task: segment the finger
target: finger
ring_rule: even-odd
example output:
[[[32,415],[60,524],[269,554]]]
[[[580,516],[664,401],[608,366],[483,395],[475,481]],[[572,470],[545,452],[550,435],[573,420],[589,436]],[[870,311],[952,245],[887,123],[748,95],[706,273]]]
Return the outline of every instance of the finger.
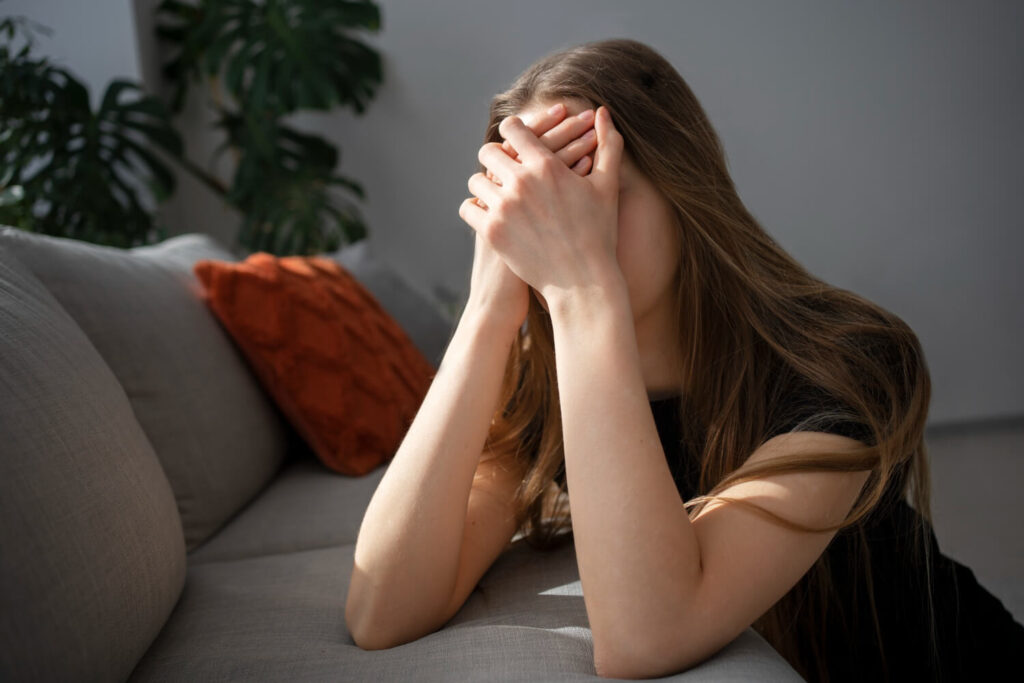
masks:
[[[497,186],[501,186],[502,185],[499,178],[498,178],[488,169],[485,174],[487,178]]]
[[[459,215],[475,232],[486,218],[486,211],[478,205],[476,197],[465,198],[459,208]]]
[[[560,150],[556,152],[556,156],[564,162],[567,166],[571,167],[585,156],[596,150],[597,144],[596,130],[592,128],[580,137],[574,140]]]
[[[517,153],[510,143],[507,140],[501,143],[502,148],[513,160],[518,160],[518,155]]]
[[[483,174],[478,172],[469,177],[467,185],[471,193],[483,201],[487,207],[493,206],[499,203],[500,196],[495,185]]]
[[[549,108],[541,112],[527,114],[522,117],[523,122],[533,131],[535,135],[540,136],[546,133],[561,122],[564,118],[567,112],[565,105],[559,102],[554,104]],[[518,159],[518,154],[513,147],[510,142],[506,140],[502,143],[502,147],[511,158]]]
[[[553,155],[539,140],[517,115],[511,115],[502,120],[499,126],[499,132],[503,138],[509,141],[518,153],[524,163],[530,161],[534,162]],[[501,173],[497,174],[502,177]]]
[[[581,176],[585,176],[590,168],[591,156],[584,156],[571,166],[571,170]]]
[[[623,146],[623,137],[615,128],[611,119],[611,114],[607,107],[601,105],[597,112],[595,126],[597,133],[598,145],[595,153],[594,166],[591,175],[599,178],[601,182],[610,187],[617,187]]]
[[[500,143],[493,142],[482,145],[478,152],[478,160],[484,168],[499,179],[501,185],[506,185],[508,181],[517,171],[520,167],[520,163],[510,158],[501,148]]]
[[[535,135],[540,136],[559,124],[565,117],[567,112],[563,103],[559,102],[540,112],[533,112],[523,115],[521,118],[524,124],[533,131]]]
[[[553,152],[561,149],[593,128],[595,111],[588,109],[575,116],[566,119],[546,133],[540,136],[540,140],[547,148]]]

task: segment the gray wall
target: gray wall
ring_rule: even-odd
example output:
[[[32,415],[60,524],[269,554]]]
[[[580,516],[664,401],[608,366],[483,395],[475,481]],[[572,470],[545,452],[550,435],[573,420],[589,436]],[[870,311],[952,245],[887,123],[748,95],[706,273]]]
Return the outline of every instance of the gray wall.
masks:
[[[463,297],[468,284],[474,235],[457,215],[483,134],[489,99],[535,59],[562,46],[608,37],[631,37],[648,43],[675,64],[703,104],[724,143],[734,178],[747,206],[775,238],[816,275],[867,297],[907,320],[923,342],[933,381],[932,424],[1024,415],[1024,359],[1018,351],[1024,332],[1024,293],[1018,260],[1024,252],[1023,220],[1018,205],[1024,183],[1020,157],[1024,147],[1024,57],[1019,36],[1024,20],[1024,4],[1013,2],[863,2],[759,1],[641,2],[521,0],[517,3],[383,0],[383,32],[366,38],[384,54],[386,84],[363,117],[347,112],[296,117],[298,124],[323,133],[342,147],[341,172],[362,182],[369,196],[362,209],[371,231],[371,248],[439,299]],[[163,211],[174,232],[205,231],[231,242],[236,217],[182,173],[180,193]],[[137,1],[140,70],[153,90],[162,89],[155,72],[161,58],[147,17],[156,0]],[[204,162],[216,141],[206,130],[207,115],[196,97],[180,120],[194,158]],[[87,23],[80,31],[77,57],[94,69],[93,46],[110,31]],[[79,2],[38,3],[75,8]],[[29,2],[0,4],[0,12]]]
[[[36,54],[43,54],[59,65],[65,67],[89,86],[93,107],[98,106],[108,82],[115,78],[126,78],[137,82],[142,78],[139,67],[138,48],[129,0],[91,0],[87,2],[71,0],[0,0],[0,16],[24,16],[53,30],[52,36],[38,35],[36,45]]]

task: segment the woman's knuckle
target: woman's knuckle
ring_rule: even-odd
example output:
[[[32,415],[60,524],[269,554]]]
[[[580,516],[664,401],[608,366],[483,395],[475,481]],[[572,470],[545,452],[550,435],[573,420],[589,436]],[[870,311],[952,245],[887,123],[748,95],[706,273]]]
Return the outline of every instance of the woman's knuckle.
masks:
[[[505,232],[505,225],[504,221],[492,217],[483,227],[481,231],[486,240],[492,245],[499,245]]]
[[[565,166],[557,157],[553,156],[547,156],[540,160],[537,166],[537,172],[539,177],[546,181],[554,178],[557,172],[558,166]]]
[[[488,206],[488,210],[494,218],[494,220],[503,222],[506,221],[508,213],[508,202],[500,196],[495,202]]]
[[[507,132],[513,124],[513,116],[511,115],[502,119],[499,125],[498,131],[505,137]]]

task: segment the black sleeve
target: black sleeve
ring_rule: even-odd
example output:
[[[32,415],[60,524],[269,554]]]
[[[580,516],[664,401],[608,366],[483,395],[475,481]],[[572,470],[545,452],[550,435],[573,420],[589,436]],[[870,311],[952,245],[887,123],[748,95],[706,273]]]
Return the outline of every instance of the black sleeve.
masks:
[[[842,420],[829,423],[820,428],[816,428],[816,431],[823,431],[849,437],[870,445],[873,441],[873,435],[869,426],[858,422]]]
[[[827,413],[838,409],[848,414],[853,412],[837,399],[817,387],[809,388],[805,387],[790,394],[784,405],[776,411],[777,418],[775,422],[776,426],[771,430],[769,437],[796,430],[803,431],[819,431],[837,434],[858,440],[872,446],[875,442],[869,425],[856,419],[852,414],[848,419],[841,418],[805,423],[810,418],[823,417]]]

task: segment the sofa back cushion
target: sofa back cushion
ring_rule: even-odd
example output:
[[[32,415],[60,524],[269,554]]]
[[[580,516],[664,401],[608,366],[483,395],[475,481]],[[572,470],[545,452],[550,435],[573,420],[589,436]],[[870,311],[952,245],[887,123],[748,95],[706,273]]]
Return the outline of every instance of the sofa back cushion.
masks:
[[[29,270],[0,245],[0,490],[0,680],[125,680],[168,619],[185,584],[186,558],[182,529],[170,485],[119,381],[81,329]]]
[[[379,257],[366,239],[353,244],[345,245],[337,251],[323,253],[322,256],[335,261],[355,277],[373,296],[387,313],[394,318],[433,367],[439,367],[455,327],[448,314],[425,292],[418,288],[394,266]]]
[[[287,450],[294,442],[291,428],[265,392],[230,339],[201,299],[202,288],[191,268],[201,258],[237,260],[235,256],[209,236],[196,233],[173,237],[159,244],[125,250],[0,227],[0,244],[26,265],[76,321],[117,377],[172,486],[181,517],[187,547],[190,552],[213,534],[268,484],[282,465]]]

